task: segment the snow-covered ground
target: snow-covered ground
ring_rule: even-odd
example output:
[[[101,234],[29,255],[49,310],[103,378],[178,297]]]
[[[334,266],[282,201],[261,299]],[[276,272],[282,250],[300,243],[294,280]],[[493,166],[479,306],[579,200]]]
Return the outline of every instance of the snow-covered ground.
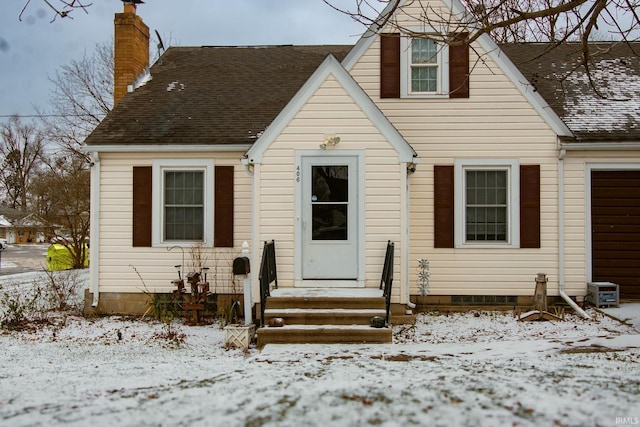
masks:
[[[590,309],[591,321],[569,315],[564,322],[518,322],[511,313],[477,312],[462,314],[420,314],[415,326],[395,326],[393,345],[270,345],[261,351],[251,348],[248,352],[224,349],[224,331],[217,325],[202,326],[166,325],[137,319],[60,317],[56,325],[41,326],[31,331],[5,332],[0,336],[0,426],[162,426],[318,426],[394,426],[413,425],[446,426],[470,425],[475,426],[610,426],[640,424],[640,334],[637,329]],[[167,332],[184,333],[184,342],[176,347]],[[19,277],[10,284],[2,278],[3,289],[19,286]]]

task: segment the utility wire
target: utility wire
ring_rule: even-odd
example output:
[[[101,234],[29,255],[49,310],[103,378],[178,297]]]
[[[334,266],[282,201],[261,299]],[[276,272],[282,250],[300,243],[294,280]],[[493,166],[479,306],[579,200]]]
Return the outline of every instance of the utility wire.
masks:
[[[19,114],[10,114],[8,115],[4,114],[0,114],[0,118],[9,118],[13,117],[24,118],[38,118],[61,117],[84,117],[89,115],[75,114],[29,114],[25,115]]]

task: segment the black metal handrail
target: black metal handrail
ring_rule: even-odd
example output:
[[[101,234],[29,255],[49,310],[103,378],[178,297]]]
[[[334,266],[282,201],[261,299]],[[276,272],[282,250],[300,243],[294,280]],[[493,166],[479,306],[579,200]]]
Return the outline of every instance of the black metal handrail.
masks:
[[[380,289],[383,289],[383,296],[385,297],[386,307],[386,324],[389,325],[389,319],[391,296],[393,277],[394,251],[394,243],[389,240],[387,245],[383,268],[380,285]]]
[[[278,288],[275,249],[275,242],[273,239],[271,242],[265,241],[264,244],[261,265],[259,274],[260,290],[261,325],[265,326],[264,315],[267,297],[270,296],[270,287],[271,283],[275,282],[274,287],[276,289]]]

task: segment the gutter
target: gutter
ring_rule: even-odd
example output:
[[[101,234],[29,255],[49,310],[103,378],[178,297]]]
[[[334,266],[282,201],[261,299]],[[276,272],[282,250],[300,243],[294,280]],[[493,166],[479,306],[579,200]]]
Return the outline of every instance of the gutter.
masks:
[[[90,236],[91,241],[90,260],[90,291],[93,295],[92,307],[97,308],[99,301],[99,275],[100,235],[99,231],[100,203],[100,160],[98,152],[91,152],[91,159],[90,204],[91,207],[90,216]]]
[[[640,141],[612,142],[566,142],[560,141],[559,146],[562,151],[583,151],[604,150],[608,151],[613,150],[636,150],[640,148]]]
[[[565,289],[565,219],[564,210],[565,212],[564,201],[564,158],[566,154],[566,149],[562,148],[558,157],[558,192],[559,228],[558,232],[559,278],[559,294],[579,315],[585,319],[590,319],[590,316],[581,308],[566,294]]]
[[[178,144],[160,144],[138,145],[133,144],[129,145],[88,145],[84,147],[84,151],[91,152],[151,152],[155,153],[160,152],[184,152],[187,147],[188,151],[201,152],[246,152],[253,144],[204,144],[184,145]]]

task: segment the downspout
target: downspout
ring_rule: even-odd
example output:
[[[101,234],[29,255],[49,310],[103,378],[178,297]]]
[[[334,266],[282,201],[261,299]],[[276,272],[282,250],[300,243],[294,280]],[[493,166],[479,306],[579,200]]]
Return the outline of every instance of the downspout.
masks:
[[[250,277],[252,301],[256,301],[256,293],[253,285],[257,283],[257,279],[253,280],[257,275],[259,270],[259,259],[258,254],[259,247],[257,239],[257,231],[255,225],[254,218],[256,218],[255,195],[255,173],[254,164],[250,162],[246,156],[241,159],[242,164],[245,166],[245,170],[248,176],[251,177],[251,198],[250,219],[251,223],[250,238],[251,241],[250,246],[250,259],[253,263],[257,263],[251,270]]]
[[[564,194],[564,158],[566,154],[566,149],[562,148],[558,157],[558,190],[559,228],[558,232],[559,268],[559,294],[580,316],[586,319],[590,319],[590,316],[582,309],[566,294],[565,289],[565,224],[564,217],[565,219]]]
[[[93,152],[91,160],[90,203],[91,208],[90,213],[90,237],[91,241],[90,258],[90,291],[93,295],[91,307],[96,308],[99,302],[99,287],[100,231],[99,223],[100,211],[100,160],[98,152]]]
[[[406,262],[404,267],[406,280],[406,300],[405,305],[411,309],[416,309],[416,304],[412,303],[410,299],[410,292],[411,288],[410,281],[410,255],[411,253],[410,248],[411,238],[410,230],[411,232],[410,221],[411,217],[410,212],[410,176],[416,171],[415,163],[407,164],[406,189],[406,214],[405,231],[406,235],[405,237],[406,241],[404,258]]]

